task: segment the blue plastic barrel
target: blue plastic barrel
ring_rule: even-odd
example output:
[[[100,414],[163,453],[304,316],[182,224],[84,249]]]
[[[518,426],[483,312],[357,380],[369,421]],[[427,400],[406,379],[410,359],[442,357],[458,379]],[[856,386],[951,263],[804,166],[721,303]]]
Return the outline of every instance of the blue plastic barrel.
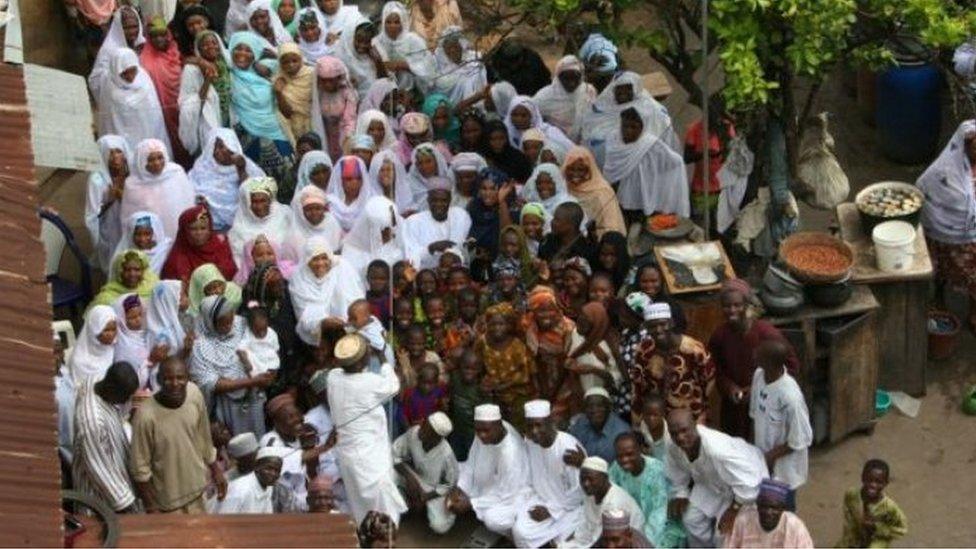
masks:
[[[934,65],[921,62],[903,62],[877,76],[876,126],[882,153],[892,161],[903,164],[914,165],[925,163],[932,159],[938,151],[941,122],[941,99],[942,75]]]

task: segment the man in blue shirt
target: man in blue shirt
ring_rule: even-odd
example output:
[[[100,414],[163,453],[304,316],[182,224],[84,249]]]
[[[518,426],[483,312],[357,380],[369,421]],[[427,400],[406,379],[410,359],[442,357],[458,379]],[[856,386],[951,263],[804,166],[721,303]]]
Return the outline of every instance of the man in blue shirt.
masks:
[[[617,436],[631,430],[630,426],[615,414],[611,414],[611,400],[608,392],[603,387],[594,387],[585,392],[584,403],[584,413],[576,415],[572,420],[568,432],[581,442],[585,451],[585,455],[581,452],[567,452],[567,462],[580,466],[576,461],[582,463],[583,458],[587,456],[598,456],[611,464],[616,458],[615,441]]]

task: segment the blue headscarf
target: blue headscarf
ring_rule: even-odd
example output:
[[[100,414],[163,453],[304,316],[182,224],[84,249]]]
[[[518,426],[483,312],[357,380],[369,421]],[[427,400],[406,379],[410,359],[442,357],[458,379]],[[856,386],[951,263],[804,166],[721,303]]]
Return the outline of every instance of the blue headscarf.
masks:
[[[240,69],[232,61],[230,65],[231,79],[231,104],[239,122],[247,132],[255,136],[280,141],[288,141],[277,118],[273,85],[271,81],[259,75],[255,70],[253,65],[245,69]],[[238,45],[246,45],[254,55],[254,64],[259,62],[273,70],[278,66],[276,61],[260,59],[266,42],[251,31],[239,31],[231,36],[229,47],[231,54]]]
[[[587,38],[579,51],[578,56],[588,67],[602,73],[613,73],[617,68],[617,56],[618,49],[614,43],[599,33],[592,33]],[[600,56],[600,62],[596,63],[595,56]]]

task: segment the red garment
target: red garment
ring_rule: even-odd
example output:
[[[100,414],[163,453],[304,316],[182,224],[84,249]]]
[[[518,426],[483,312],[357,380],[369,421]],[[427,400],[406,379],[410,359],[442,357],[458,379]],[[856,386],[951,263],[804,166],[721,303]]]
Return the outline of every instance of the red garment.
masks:
[[[195,269],[203,264],[212,263],[217,266],[225,279],[232,280],[237,271],[237,267],[233,260],[229,242],[224,235],[213,232],[212,219],[208,214],[211,233],[211,238],[206,244],[200,247],[193,246],[189,239],[189,225],[196,221],[202,214],[207,213],[206,206],[198,205],[184,211],[179,218],[179,228],[174,245],[163,267],[161,275],[161,279],[177,279],[187,282]]]
[[[153,83],[160,102],[167,131],[173,150],[175,161],[186,167],[185,163],[189,160],[189,155],[182,146],[178,133],[179,121],[179,95],[182,70],[182,58],[177,43],[169,32],[169,47],[164,51],[156,49],[151,40],[147,41],[140,54],[140,64],[150,77]]]
[[[721,187],[717,174],[724,162],[724,157],[719,137],[715,132],[709,132],[710,193],[719,193]],[[688,128],[685,139],[685,147],[699,154],[703,154],[702,120],[698,120]],[[694,164],[694,174],[691,187],[693,193],[704,193],[703,173],[703,158]],[[729,140],[736,135],[735,129],[730,122],[726,122]]]
[[[723,403],[721,416],[723,432],[751,441],[752,421],[749,415],[749,398],[736,405],[729,397],[732,382],[743,390],[749,390],[756,367],[754,353],[762,340],[770,338],[786,339],[775,326],[764,320],[756,319],[749,331],[744,334],[739,334],[727,323],[720,326],[713,333],[707,345],[716,374],[716,379]],[[786,368],[792,376],[797,377],[799,373],[799,361],[791,346]]]

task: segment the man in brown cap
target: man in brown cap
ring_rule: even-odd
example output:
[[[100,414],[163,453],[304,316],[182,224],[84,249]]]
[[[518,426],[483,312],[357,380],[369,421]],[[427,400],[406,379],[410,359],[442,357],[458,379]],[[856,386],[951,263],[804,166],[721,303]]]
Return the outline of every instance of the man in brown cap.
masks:
[[[340,470],[353,519],[360,524],[370,511],[378,511],[389,516],[394,524],[398,524],[399,516],[408,509],[396,485],[387,418],[383,404],[400,392],[400,383],[391,365],[385,362],[377,373],[365,371],[368,360],[368,342],[359,334],[348,334],[335,344],[334,357],[341,368],[330,371],[327,382],[328,399],[338,435],[336,450]]]
[[[649,548],[653,547],[640,530],[632,528],[630,522],[630,515],[627,511],[619,509],[608,509],[603,512],[601,517],[602,527],[601,537],[594,546],[609,548]]]

